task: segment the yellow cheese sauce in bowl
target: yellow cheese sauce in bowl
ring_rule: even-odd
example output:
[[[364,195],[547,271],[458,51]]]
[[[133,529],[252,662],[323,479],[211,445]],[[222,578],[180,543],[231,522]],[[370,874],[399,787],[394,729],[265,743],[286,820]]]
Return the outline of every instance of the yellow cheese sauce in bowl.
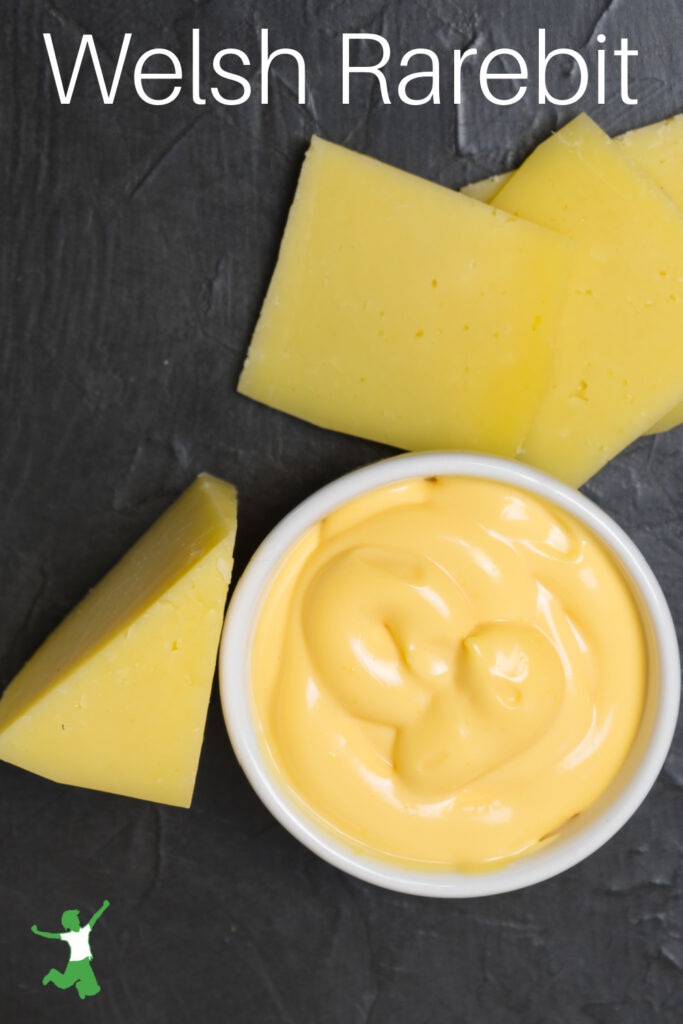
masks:
[[[350,474],[314,495],[281,523],[259,549],[238,587],[227,616],[220,663],[223,704],[233,746],[252,784],[279,820],[312,849],[345,870],[390,888],[430,895],[476,895],[516,888],[556,873],[590,853],[623,824],[649,789],[668,749],[677,713],[678,659],[673,625],[661,592],[641,556],[617,526],[586,499],[541,474],[502,460],[451,453],[402,456]]]

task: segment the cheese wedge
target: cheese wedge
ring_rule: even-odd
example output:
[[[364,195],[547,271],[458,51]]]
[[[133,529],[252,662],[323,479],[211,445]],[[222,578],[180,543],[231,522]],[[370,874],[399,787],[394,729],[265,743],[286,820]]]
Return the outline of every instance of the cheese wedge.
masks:
[[[652,183],[586,115],[581,115],[536,149],[493,199],[493,205],[575,238],[579,248],[569,274],[567,294],[556,338],[556,351],[551,381],[524,442],[522,459],[578,487],[627,444],[660,419],[683,395],[683,267],[683,216],[661,189]]]
[[[273,276],[238,386],[242,394],[319,425],[408,449],[463,448],[514,456],[548,380],[551,343],[573,246],[560,236],[508,216],[442,187],[315,137],[306,157]]]
[[[198,763],[231,569],[236,523],[236,494],[233,486],[203,473],[143,536],[53,632],[8,687],[0,701],[0,758],[56,781],[186,807],[190,805]]]
[[[613,140],[622,147],[627,156],[649,175],[656,184],[663,188],[681,211],[683,211],[683,113],[674,117],[624,133]],[[514,172],[500,174],[471,183],[460,189],[463,193],[484,202],[490,202]],[[683,423],[683,401],[674,406],[667,414],[650,429],[648,433],[662,432]]]

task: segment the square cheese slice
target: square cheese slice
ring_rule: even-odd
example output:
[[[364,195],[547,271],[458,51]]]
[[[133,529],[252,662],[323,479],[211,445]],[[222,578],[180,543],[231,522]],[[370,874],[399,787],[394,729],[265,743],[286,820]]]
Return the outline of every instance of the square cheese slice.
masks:
[[[679,209],[683,212],[683,113],[674,117],[632,130],[616,137],[614,141],[620,145],[627,156],[651,177],[653,181],[665,191]],[[514,172],[500,174],[471,183],[460,189],[463,193],[484,202],[490,202]],[[661,432],[683,423],[683,400],[646,432],[651,433]]]
[[[6,689],[0,702],[0,758],[56,781],[186,807],[190,805],[202,741],[231,569],[236,523],[236,494],[233,486],[203,473],[140,539],[53,632]]]
[[[528,428],[548,378],[551,345],[573,246],[560,236],[383,163],[314,137],[303,166],[275,269],[237,388],[242,394],[319,425],[407,449],[462,448],[513,456]]]
[[[493,205],[574,238],[579,248],[569,273],[567,293],[556,338],[556,348],[551,381],[524,442],[522,459],[576,486],[584,482],[629,443],[659,420],[683,395],[683,216],[669,199],[586,115],[581,115],[536,149],[493,199]]]

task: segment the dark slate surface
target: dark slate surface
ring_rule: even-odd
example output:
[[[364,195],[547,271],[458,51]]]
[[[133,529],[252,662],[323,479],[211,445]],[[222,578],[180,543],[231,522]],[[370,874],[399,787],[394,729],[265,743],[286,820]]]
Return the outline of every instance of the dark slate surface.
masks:
[[[4,685],[56,623],[198,471],[207,469],[237,482],[241,498],[237,570],[281,515],[319,485],[386,452],[375,444],[327,433],[237,397],[233,388],[270,272],[304,149],[312,131],[451,186],[510,167],[575,110],[527,103],[496,109],[479,96],[470,73],[460,109],[452,106],[447,76],[441,107],[382,106],[369,82],[358,82],[350,106],[342,107],[339,81],[341,32],[376,31],[388,36],[397,55],[416,45],[436,48],[513,46],[530,53],[539,25],[548,25],[553,43],[591,51],[596,34],[627,35],[640,51],[632,82],[638,106],[621,104],[613,76],[602,109],[591,91],[581,105],[613,133],[683,110],[681,0],[616,1],[374,0],[263,0],[259,3],[176,0],[6,0],[1,27],[2,315],[0,430],[0,685]],[[627,827],[599,853],[565,875],[524,892],[474,901],[443,902],[393,895],[349,879],[311,855],[272,821],[237,768],[213,694],[193,810],[186,812],[54,784],[0,764],[0,1016],[4,1022],[230,1022],[234,1024],[523,1024],[679,1021],[683,977],[681,800],[683,785],[681,736],[654,791]],[[194,107],[188,91],[170,107],[148,108],[134,95],[128,68],[114,106],[103,107],[90,73],[68,108],[57,101],[40,35],[50,30],[61,57],[72,56],[83,32],[92,32],[105,53],[108,76],[124,31],[133,31],[132,55],[163,44],[188,57],[190,28],[199,27],[210,50],[237,45],[255,57],[260,27],[270,28],[273,45],[296,45],[309,63],[307,106],[296,105],[293,78],[283,64],[269,106]],[[627,529],[650,560],[682,623],[683,430],[639,441],[591,481],[586,490]],[[94,936],[95,964],[104,991],[87,1003],[39,984],[44,971],[59,962],[54,946],[29,934],[32,922],[49,931],[67,905],[93,911],[106,896],[112,904]]]

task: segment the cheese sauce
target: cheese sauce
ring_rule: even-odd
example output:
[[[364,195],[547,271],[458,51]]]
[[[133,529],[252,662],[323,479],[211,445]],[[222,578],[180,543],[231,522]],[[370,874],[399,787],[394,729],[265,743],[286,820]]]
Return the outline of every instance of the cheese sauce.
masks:
[[[351,501],[308,530],[279,565],[260,611],[252,646],[252,695],[258,727],[275,769],[316,819],[354,845],[376,855],[462,870],[485,869],[540,845],[602,794],[627,755],[640,720],[646,687],[646,645],[641,621],[626,580],[598,539],[566,512],[514,486],[473,478],[442,477],[413,480],[385,487]]]

